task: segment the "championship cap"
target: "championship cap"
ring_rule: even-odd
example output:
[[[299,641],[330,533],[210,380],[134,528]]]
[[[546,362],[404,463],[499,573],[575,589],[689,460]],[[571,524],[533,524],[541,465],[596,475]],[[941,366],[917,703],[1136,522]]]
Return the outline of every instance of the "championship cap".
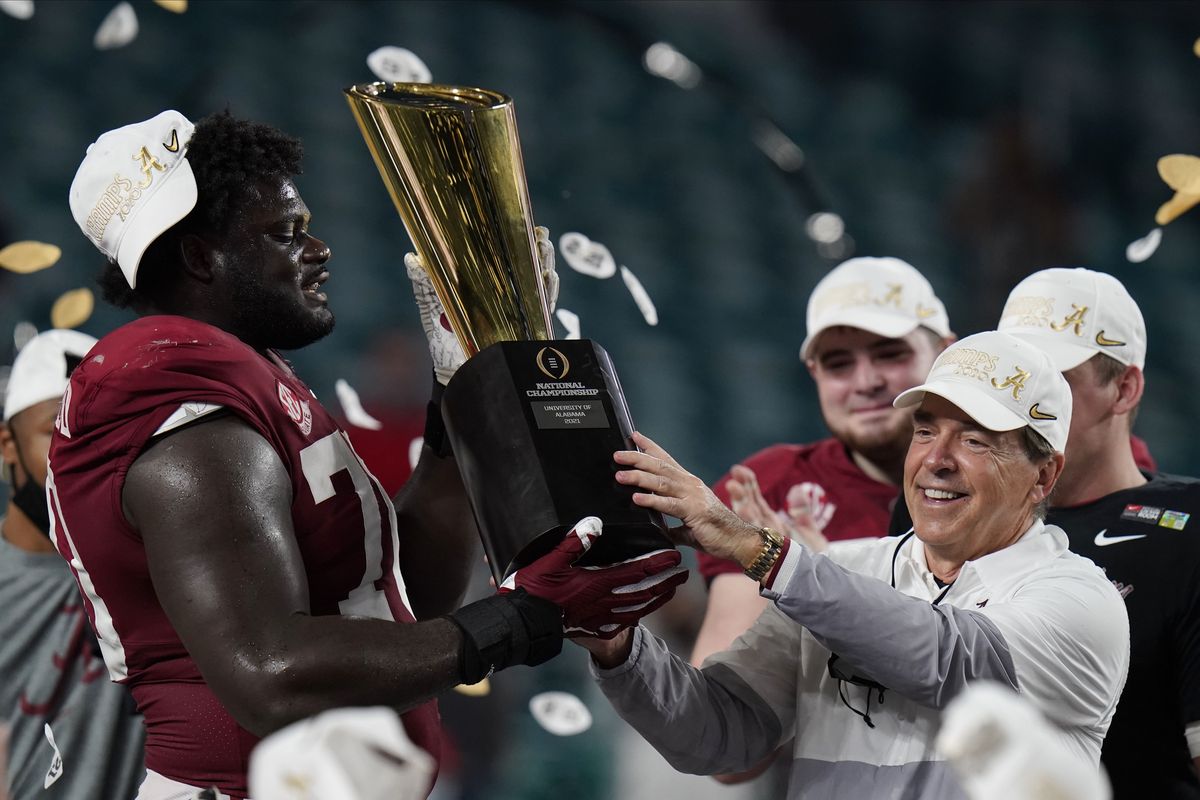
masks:
[[[948,317],[942,302],[937,298],[929,282],[909,263],[893,257],[858,257],[847,260],[833,269],[818,283],[809,299],[806,317],[807,334],[801,348],[801,359],[809,359],[813,345],[820,334],[831,327],[846,326],[862,329],[889,338],[903,337],[921,325],[944,337],[951,335]]]
[[[928,392],[948,400],[985,428],[995,431],[1009,431],[1028,426],[1044,437],[1057,452],[1064,452],[1067,440],[1072,411],[1072,395],[1069,385],[1049,356],[1035,345],[1004,332],[990,331],[972,335],[953,344],[939,355],[924,383],[900,393],[892,404],[897,407],[916,406]]]
[[[179,112],[169,109],[149,120],[132,124],[104,133],[89,147],[71,185],[69,200],[73,217],[83,232],[103,254],[117,262],[131,288],[136,288],[137,269],[143,253],[152,242],[187,215],[197,204],[197,188],[194,175],[186,155],[195,126]]]
[[[42,333],[30,340],[19,352],[11,368],[4,400],[3,421],[7,423],[20,412],[43,401],[61,398],[67,387],[71,371],[86,355],[97,339],[77,331],[54,329]],[[0,477],[11,484],[12,480],[7,464],[0,467]]]
[[[998,328],[1035,344],[1047,352],[1059,369],[1064,371],[1080,365],[1097,353],[1103,353],[1123,364],[1144,368],[1147,337],[1142,313],[1122,283],[1111,275],[1083,268],[1052,268],[1039,271],[1022,280],[1011,292],[1002,313]]]
[[[248,773],[249,790],[256,800],[286,800],[297,797],[297,784],[304,787],[303,797],[354,800],[424,800],[433,781],[435,769],[433,758],[408,738],[397,712],[385,707],[333,709],[292,724],[263,739],[252,751]]]

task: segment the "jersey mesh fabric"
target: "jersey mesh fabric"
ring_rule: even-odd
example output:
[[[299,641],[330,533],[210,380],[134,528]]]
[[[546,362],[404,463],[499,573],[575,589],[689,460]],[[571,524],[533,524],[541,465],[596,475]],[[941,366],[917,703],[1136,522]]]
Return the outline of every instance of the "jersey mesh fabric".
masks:
[[[1131,629],[1131,658],[1127,682],[1102,750],[1102,759],[1111,779],[1116,800],[1140,798],[1200,798],[1200,790],[1184,735],[1185,726],[1200,719],[1200,480],[1159,474],[1142,486],[1118,492],[1082,506],[1051,509],[1047,520],[1067,531],[1071,550],[1096,562],[1124,597]]]
[[[742,463],[754,471],[765,499],[772,508],[786,513],[788,492],[794,487],[806,485],[805,493],[814,500],[814,520],[830,541],[858,538],[884,536],[898,491],[895,486],[879,482],[868,476],[851,460],[844,444],[832,437],[804,445],[774,445],[751,456]],[[741,566],[732,561],[697,553],[699,569],[708,583],[718,574],[743,572]],[[728,472],[713,485],[714,493],[727,505],[731,505],[726,485],[730,476]]]
[[[368,614],[403,622],[412,621],[394,559],[395,514],[389,499],[355,456],[344,433],[308,389],[275,353],[265,357],[216,327],[181,317],[151,316],[125,325],[102,339],[73,374],[50,455],[50,491],[57,546],[74,567],[111,674],[130,687],[146,722],[146,768],[192,786],[215,785],[235,798],[245,798],[248,758],[257,738],[239,726],[210,691],[155,596],[141,539],[121,513],[120,497],[127,471],[165,419],[186,402],[218,403],[237,415],[270,442],[291,476],[293,525],[309,585],[310,611],[315,615],[346,613]],[[440,737],[436,703],[429,702],[403,715],[406,728],[415,743],[438,757]],[[355,606],[346,606],[353,591]]]

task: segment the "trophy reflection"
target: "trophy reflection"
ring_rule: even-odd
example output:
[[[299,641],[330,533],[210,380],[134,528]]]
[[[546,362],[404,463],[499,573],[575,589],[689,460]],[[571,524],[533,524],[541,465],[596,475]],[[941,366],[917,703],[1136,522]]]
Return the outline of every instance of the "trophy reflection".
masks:
[[[590,340],[554,340],[550,311],[538,265],[531,212],[512,100],[505,95],[484,89],[423,84],[373,83],[346,88],[347,99],[374,160],[468,358],[451,379],[442,399],[443,417],[496,582],[548,551],[584,516],[597,515],[604,523],[604,533],[584,558],[586,564],[611,563],[669,546],[662,514],[633,505],[632,489],[616,483],[613,451],[632,448],[632,422],[617,375],[605,350]]]

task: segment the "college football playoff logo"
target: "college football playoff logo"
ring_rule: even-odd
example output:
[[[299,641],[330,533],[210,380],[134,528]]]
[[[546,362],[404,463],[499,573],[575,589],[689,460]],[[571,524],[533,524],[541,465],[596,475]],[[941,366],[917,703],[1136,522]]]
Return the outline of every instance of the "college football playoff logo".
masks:
[[[312,428],[312,416],[310,404],[306,401],[300,400],[292,390],[281,382],[277,380],[277,389],[278,397],[284,410],[288,416],[300,429],[305,436],[310,435]]]
[[[554,380],[563,380],[569,372],[570,367],[569,362],[564,354],[552,347],[544,347],[537,352],[536,363],[540,371]]]

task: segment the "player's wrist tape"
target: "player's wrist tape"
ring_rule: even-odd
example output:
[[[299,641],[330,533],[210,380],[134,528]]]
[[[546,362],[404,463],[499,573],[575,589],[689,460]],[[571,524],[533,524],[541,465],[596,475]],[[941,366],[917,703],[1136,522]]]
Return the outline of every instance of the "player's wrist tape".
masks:
[[[440,458],[445,458],[454,454],[447,434],[440,408],[444,387],[434,378],[431,399],[427,406],[425,424],[423,436],[425,444]]]
[[[562,609],[552,602],[530,595],[523,588],[500,595],[495,595],[470,604],[447,616],[463,633],[463,644],[459,656],[460,683],[475,684],[495,671],[517,664],[535,666],[551,659],[561,651],[563,636]]]

